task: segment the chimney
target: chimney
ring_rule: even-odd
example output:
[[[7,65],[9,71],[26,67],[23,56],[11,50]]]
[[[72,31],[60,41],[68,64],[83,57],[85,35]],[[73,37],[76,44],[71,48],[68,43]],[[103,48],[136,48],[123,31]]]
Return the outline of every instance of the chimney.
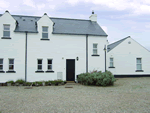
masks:
[[[94,14],[94,10],[92,10],[92,15],[88,18],[92,21],[98,22],[97,21],[97,14]]]

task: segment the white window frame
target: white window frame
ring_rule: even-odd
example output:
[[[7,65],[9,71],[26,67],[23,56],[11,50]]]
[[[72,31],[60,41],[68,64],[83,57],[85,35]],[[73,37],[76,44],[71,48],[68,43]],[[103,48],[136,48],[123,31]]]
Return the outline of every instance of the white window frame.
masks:
[[[8,36],[4,36],[4,31],[9,31],[9,35],[10,33],[10,25],[8,24],[3,24],[3,37],[10,37],[10,35]],[[9,26],[9,30],[5,30],[5,28],[4,30],[5,26]]]
[[[110,63],[110,67],[115,67],[114,66],[114,58],[112,57],[110,57]],[[111,66],[111,63],[113,63],[113,65]],[[112,58],[113,60],[112,62],[111,60]]]
[[[98,43],[93,43],[93,55],[98,55],[96,54],[98,54]],[[96,44],[97,46],[97,48],[94,48],[94,44]],[[97,50],[97,53],[95,54],[94,51],[95,50]]]
[[[136,58],[136,68],[137,70],[142,70],[142,58]],[[140,59],[141,61],[141,63],[137,63],[137,59]],[[141,65],[141,69],[138,69],[137,68],[138,66],[137,65]]]
[[[49,71],[53,70],[53,59],[47,59],[47,70]],[[52,60],[52,64],[48,64],[48,60]],[[51,65],[52,69],[48,69],[48,66]]]
[[[9,58],[8,61],[8,69],[10,71],[14,71],[14,58]],[[9,66],[12,65],[13,65],[13,69],[9,69]],[[9,60],[10,61],[11,60],[13,60],[13,64],[10,64]]]
[[[37,70],[40,71],[43,69],[43,59],[37,59]],[[38,65],[38,60],[42,60],[42,64],[39,64]],[[42,67],[42,69],[38,69],[38,66],[41,65]]]
[[[3,71],[3,58],[0,58],[1,61],[2,59],[2,65],[0,62],[0,65],[2,66],[2,70],[1,68],[0,71]]]
[[[42,39],[48,39],[48,37],[46,38],[43,37],[43,33],[47,33],[48,34],[48,28],[49,30],[48,26],[43,26],[42,27]],[[46,27],[47,27],[47,31],[43,31],[43,28]],[[49,36],[50,35],[48,35],[48,36]]]

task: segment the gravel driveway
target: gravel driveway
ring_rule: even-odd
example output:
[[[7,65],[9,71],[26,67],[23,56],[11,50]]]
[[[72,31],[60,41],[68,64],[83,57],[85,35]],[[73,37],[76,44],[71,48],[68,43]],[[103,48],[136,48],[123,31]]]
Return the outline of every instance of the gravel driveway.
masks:
[[[24,89],[24,86],[20,87],[13,86],[7,87],[0,87],[0,109],[1,113],[81,113],[79,112],[86,113],[119,113],[123,112],[128,113],[150,113],[150,78],[146,77],[142,77],[144,78],[120,78],[115,82],[114,86],[106,87],[85,86],[81,85],[74,85],[73,88],[65,88],[65,86],[49,86],[33,87],[33,89]]]

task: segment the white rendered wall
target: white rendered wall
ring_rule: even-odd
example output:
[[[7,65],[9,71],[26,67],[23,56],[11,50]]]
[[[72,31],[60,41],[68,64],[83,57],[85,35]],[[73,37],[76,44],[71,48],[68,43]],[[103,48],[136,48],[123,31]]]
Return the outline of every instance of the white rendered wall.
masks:
[[[88,68],[89,72],[95,70],[101,71],[105,71],[105,58],[104,47],[106,43],[107,39],[106,37],[98,36],[88,36],[88,48],[89,46],[88,51]],[[90,56],[93,55],[93,43],[97,43],[98,45],[98,55],[101,55],[99,56]]]
[[[42,38],[38,35],[40,34],[29,34],[28,39],[28,76],[27,80],[29,81],[38,80],[52,80],[57,79],[57,72],[63,72],[63,80],[66,80],[66,59],[75,59],[75,75],[79,74],[86,71],[86,45],[85,40],[86,42],[86,36],[76,35],[65,35],[49,34],[49,41],[45,40],[39,40]],[[53,59],[53,69],[54,73],[45,73],[47,72],[41,73],[35,73],[36,70],[37,72],[37,60],[38,58],[41,59],[39,58],[43,59],[43,71],[47,71],[47,59]],[[76,57],[79,57],[79,59],[77,62]],[[62,59],[63,58],[65,59]],[[75,78],[76,80],[76,77]]]
[[[130,75],[134,74],[136,75],[141,74],[139,75],[144,74],[150,74],[150,52],[143,47],[134,40],[132,38],[128,38],[125,40],[120,44],[107,53],[107,70],[111,71],[113,74],[118,75],[127,75],[131,74]],[[137,70],[136,67],[136,58],[142,58],[142,70],[145,72],[134,72]],[[114,67],[116,68],[108,68],[110,65],[110,57],[114,58]],[[132,44],[128,44],[129,40],[131,43]]]
[[[25,33],[16,33],[14,32],[15,28],[15,22],[16,22],[11,16],[9,13],[5,13],[4,15],[0,17],[0,48],[0,58],[3,58],[3,71],[5,71],[5,73],[0,73],[0,82],[5,82],[9,80],[14,80],[14,81],[21,78],[25,79],[24,78],[25,74],[24,70],[25,68],[24,64],[25,60]],[[10,35],[11,39],[1,39],[2,36],[3,38],[3,24],[10,24]],[[7,70],[8,72],[9,67],[8,67],[9,62],[8,60],[9,58],[13,58],[14,60],[14,71],[16,71],[16,73],[6,73]]]

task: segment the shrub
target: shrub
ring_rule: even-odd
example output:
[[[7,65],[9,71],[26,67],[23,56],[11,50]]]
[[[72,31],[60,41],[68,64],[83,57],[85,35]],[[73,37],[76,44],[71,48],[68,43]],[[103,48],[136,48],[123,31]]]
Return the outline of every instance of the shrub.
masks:
[[[42,82],[40,81],[36,81],[36,85],[37,83],[40,87],[42,84]]]
[[[18,79],[18,81],[17,79],[15,83],[17,83],[22,84],[26,82],[22,79]]]
[[[78,76],[77,80],[83,84],[88,85],[93,85],[102,86],[106,86],[113,85],[116,80],[113,74],[109,71],[103,72],[103,74],[100,70],[99,72],[96,70],[93,71],[89,73],[82,73],[79,75]]]
[[[29,86],[33,83],[28,82],[24,83],[28,86]]]
[[[9,83],[13,84],[15,82],[12,80],[6,82]]]

